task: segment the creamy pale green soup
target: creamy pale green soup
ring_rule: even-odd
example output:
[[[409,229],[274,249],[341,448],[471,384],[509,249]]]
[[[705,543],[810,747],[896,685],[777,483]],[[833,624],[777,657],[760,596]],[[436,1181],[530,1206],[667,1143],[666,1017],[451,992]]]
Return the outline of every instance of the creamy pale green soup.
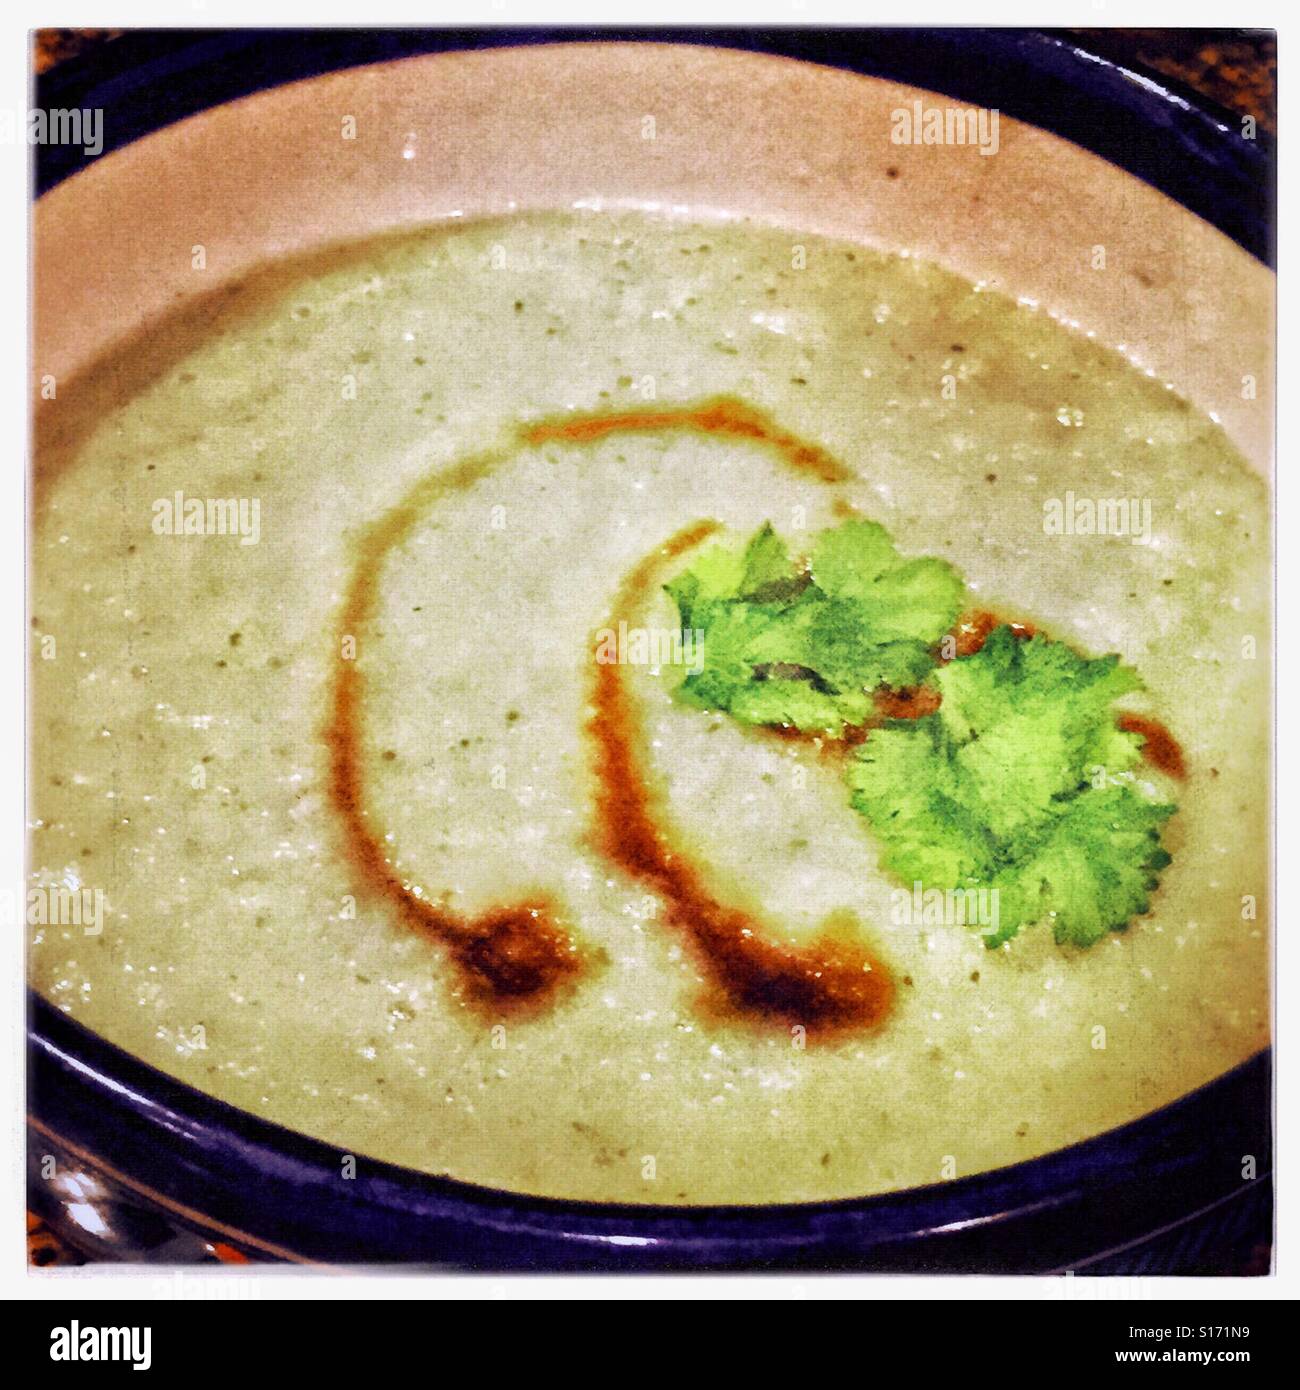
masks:
[[[562,1197],[661,1203],[759,1203],[854,1196],[962,1176],[1039,1154],[1143,1115],[1239,1063],[1267,1042],[1269,496],[1217,426],[1106,348],[930,265],[748,224],[699,224],[598,214],[522,216],[349,247],[256,275],[65,384],[40,426],[32,562],[32,888],[102,893],[102,931],[64,920],[30,927],[30,977],[55,1005],[157,1067],[235,1105],[351,1150],[480,1184]],[[1164,839],[1174,856],[1146,915],[1086,951],[1057,947],[1043,925],[990,952],[974,929],[900,917],[892,880],[836,769],[811,742],[767,739],[674,699],[664,670],[630,661],[621,674],[642,713],[638,745],[673,844],[720,899],[744,904],[781,941],[810,942],[827,920],[845,922],[894,979],[894,1005],[879,1027],[818,1040],[707,1007],[701,962],[650,888],[608,857],[594,832],[601,752],[590,736],[593,641],[627,575],[679,530],[707,517],[738,541],[769,519],[784,535],[814,534],[850,507],[885,524],[902,552],[950,559],[983,607],[1135,666],[1147,685],[1124,706],[1162,721],[1181,744],[1188,771]],[[361,827],[402,892],[460,915],[545,898],[581,949],[583,965],[543,1008],[492,1010],[348,843]],[[719,396],[737,399],[845,465],[847,483],[792,469],[764,441],[666,428],[524,444],[519,424],[589,411],[661,411]],[[341,814],[334,728],[340,661],[356,662],[356,820]],[[1138,535],[1054,534],[1045,517],[1080,500],[1134,499]],[[677,611],[654,583],[630,623],[670,631]],[[369,597],[345,633],[361,565]],[[183,534],[196,499],[205,533]]]

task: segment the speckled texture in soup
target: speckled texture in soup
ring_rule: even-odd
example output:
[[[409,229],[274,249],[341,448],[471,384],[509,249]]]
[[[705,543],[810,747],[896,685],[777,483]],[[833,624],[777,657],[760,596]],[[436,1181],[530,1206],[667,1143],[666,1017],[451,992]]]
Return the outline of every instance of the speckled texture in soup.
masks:
[[[351,1150],[493,1186],[591,1200],[756,1203],[857,1195],[963,1175],[1038,1154],[1139,1116],[1219,1074],[1267,1043],[1268,494],[1213,423],[1100,345],[926,264],[750,225],[691,225],[627,215],[554,215],[430,231],[271,270],[60,394],[40,452],[33,559],[33,883],[103,889],[103,932],[64,924],[32,928],[31,977],[46,997],[125,1048],[220,1098]],[[602,858],[592,843],[591,641],[626,573],[682,526],[708,516],[744,535],[767,519],[791,535],[829,523],[837,498],[886,523],[902,550],[952,559],[984,605],[1139,668],[1148,690],[1125,703],[1163,719],[1184,746],[1189,770],[1166,841],[1175,854],[1148,916],[1087,952],[1062,951],[1039,926],[994,953],[961,926],[895,926],[871,837],[834,771],[806,747],[757,739],[723,719],[673,704],[655,671],[628,667],[672,837],[720,894],[754,905],[783,937],[808,939],[828,915],[849,909],[899,985],[895,1010],[880,1030],[801,1048],[787,1030],[722,1020],[700,1006],[699,965],[645,889]],[[372,567],[373,609],[357,639],[367,823],[406,887],[466,914],[543,893],[590,958],[568,994],[531,1016],[471,1006],[440,944],[413,930],[345,852],[325,736],[340,653],[340,613],[375,522],[414,495],[419,513]],[[855,480],[835,487],[790,470],[763,444],[672,430],[523,447],[518,422],[570,411],[658,406],[733,395],[843,461]],[[1044,534],[1044,501],[1067,495],[1150,501],[1151,539]],[[258,501],[258,541],[155,533],[155,501],[176,495]],[[669,627],[674,610],[656,594],[643,621]]]

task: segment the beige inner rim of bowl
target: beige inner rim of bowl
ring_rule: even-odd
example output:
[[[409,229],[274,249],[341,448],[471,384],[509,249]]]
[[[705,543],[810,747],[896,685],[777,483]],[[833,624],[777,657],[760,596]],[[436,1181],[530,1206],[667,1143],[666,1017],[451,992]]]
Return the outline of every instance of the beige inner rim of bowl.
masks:
[[[96,162],[40,199],[34,214],[34,375],[63,381],[151,319],[275,257],[405,226],[535,208],[641,206],[700,216],[739,215],[924,257],[1044,309],[1123,352],[1218,420],[1254,467],[1269,475],[1272,461],[1274,277],[1217,230],[1148,186],[1064,140],[1000,116],[996,155],[971,146],[893,144],[891,112],[921,100],[926,108],[958,105],[934,93],[785,59],[690,46],[597,43],[433,55],[349,70],[275,89],[201,113]],[[195,247],[205,248],[206,269],[194,269]],[[1105,269],[1092,267],[1097,247],[1104,248]]]

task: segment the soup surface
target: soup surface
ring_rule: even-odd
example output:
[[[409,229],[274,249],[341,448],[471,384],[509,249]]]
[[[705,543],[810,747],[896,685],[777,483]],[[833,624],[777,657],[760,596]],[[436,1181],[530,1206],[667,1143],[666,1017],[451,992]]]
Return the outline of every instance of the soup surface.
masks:
[[[169,321],[61,389],[39,426],[33,557],[33,842],[31,978],[48,999],[132,1053],[222,1099],[350,1150],[483,1184],[561,1197],[666,1203],[757,1203],[854,1196],[969,1174],[1039,1154],[1140,1116],[1230,1068],[1267,1043],[1269,496],[1216,425],[1118,356],[1040,314],[920,262],[756,226],[592,213],[532,215],[410,234],[271,268]],[[739,542],[766,521],[796,541],[854,510],[887,526],[901,552],[950,559],[983,608],[1136,667],[1147,687],[1124,705],[1160,721],[1181,747],[1186,777],[1143,771],[1180,805],[1164,836],[1173,857],[1147,914],[1088,950],[1058,947],[1044,924],[991,952],[969,927],[901,916],[892,880],[835,767],[814,741],[778,740],[673,699],[671,673],[633,653],[600,677],[593,634],[672,631],[678,618],[661,585],[689,563],[707,520]],[[664,851],[771,940],[802,950],[830,926],[868,951],[890,983],[876,1026],[822,1032],[783,1013],[720,1007],[695,944],[666,911],[662,882],[611,850],[628,822],[629,758],[646,785]],[[1131,535],[1048,526],[1046,517],[1128,498]]]

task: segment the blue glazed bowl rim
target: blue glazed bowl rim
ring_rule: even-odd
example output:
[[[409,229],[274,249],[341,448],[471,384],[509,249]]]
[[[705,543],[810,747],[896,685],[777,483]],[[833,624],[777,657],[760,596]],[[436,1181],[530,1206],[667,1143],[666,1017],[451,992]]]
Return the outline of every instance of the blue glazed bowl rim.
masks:
[[[1178,1099],[1127,1124],[1037,1157],[965,1177],[874,1195],[823,1201],[752,1205],[687,1205],[596,1202],[522,1194],[447,1178],[356,1154],[356,1178],[347,1184],[349,1200],[406,1219],[449,1220],[461,1226],[541,1236],[564,1244],[668,1246],[688,1257],[692,1246],[754,1245],[770,1251],[832,1236],[868,1235],[873,1247],[1071,1206],[1094,1185],[1196,1179],[1197,1167],[1182,1162],[1178,1152],[1239,1112],[1242,1096],[1270,1093],[1271,1049],[1264,1050]],[[28,1043],[50,1077],[74,1077],[100,1107],[141,1124],[164,1144],[201,1153],[203,1169],[222,1172],[232,1189],[270,1177],[276,1185],[319,1195],[323,1179],[334,1185],[347,1150],[256,1116],[173,1078],[98,1035],[32,991]],[[1221,1183],[1190,1190],[1187,1216],[1222,1199]],[[1264,1153],[1259,1178],[1268,1178],[1271,1154]],[[1257,1134],[1243,1141],[1258,1149]]]
[[[365,63],[446,51],[579,41],[682,42],[766,53],[887,78],[992,108],[1070,139],[1162,190],[1271,266],[1274,252],[1274,147],[1266,135],[1251,143],[1232,133],[1239,120],[1171,80],[1102,59],[1063,33],[1002,29],[610,29],[138,31],[57,68],[37,85],[40,106],[99,106],[107,112],[105,153],[197,111],[265,88]],[[450,1221],[469,1230],[525,1234],[569,1246],[667,1246],[690,1260],[695,1249],[745,1248],[779,1264],[782,1251],[830,1237],[868,1237],[873,1246],[1003,1221],[1030,1211],[1069,1206],[1087,1187],[1182,1170],[1170,1147],[1171,1133],[1193,1145],[1246,1095],[1269,1095],[1272,1056],[1267,1049],[1181,1098],[1120,1127],[1034,1159],[934,1185],[835,1201],[742,1206],[601,1203],[515,1194],[361,1157],[348,1202],[402,1220]],[[133,1057],[29,991],[29,1048],[44,1085],[63,1075],[115,1116],[171,1143],[190,1146],[235,1187],[262,1182],[318,1194],[348,1152],[219,1101]],[[41,195],[83,166],[67,147],[37,147],[34,188]],[[1204,1186],[1191,1203],[1217,1201],[1220,1192]]]
[[[1214,226],[1268,266],[1274,265],[1276,160],[1274,139],[1263,129],[1244,139],[1241,114],[1225,110],[1174,78],[1103,57],[1067,31],[996,28],[811,28],[606,26],[600,28],[136,30],[57,66],[37,80],[37,104],[45,108],[76,106],[104,110],[104,154],[206,108],[279,85],[350,67],[442,52],[580,42],[681,43],[767,54],[893,80],[1005,113],[1071,141],[1149,183]],[[34,190],[38,197],[86,165],[76,146],[36,146]]]

